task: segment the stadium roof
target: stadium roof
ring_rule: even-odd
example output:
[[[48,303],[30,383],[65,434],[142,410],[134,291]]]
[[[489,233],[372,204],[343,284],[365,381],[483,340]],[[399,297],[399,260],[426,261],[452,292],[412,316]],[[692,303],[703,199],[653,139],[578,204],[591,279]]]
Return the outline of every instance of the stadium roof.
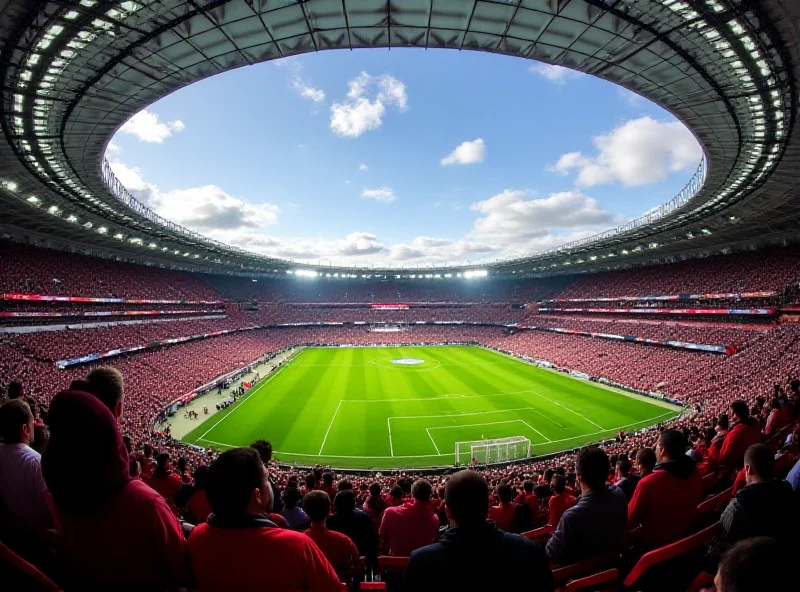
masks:
[[[800,158],[795,120],[797,109],[796,77],[800,74],[800,49],[797,44],[800,3],[767,0],[758,3],[736,0],[200,0],[40,2],[0,0],[0,74],[4,86],[0,114],[4,138],[0,143],[0,232],[66,242],[91,250],[157,264],[223,271],[278,273],[303,266],[250,253],[213,241],[161,218],[131,196],[115,178],[103,156],[111,136],[128,118],[158,99],[197,80],[237,67],[298,54],[333,49],[397,47],[442,48],[498,53],[565,66],[615,82],[665,107],[689,127],[704,148],[705,158],[684,190],[652,213],[622,227],[550,251],[492,265],[493,273],[526,275],[592,268],[699,253],[789,238],[800,230],[800,205],[796,200]]]

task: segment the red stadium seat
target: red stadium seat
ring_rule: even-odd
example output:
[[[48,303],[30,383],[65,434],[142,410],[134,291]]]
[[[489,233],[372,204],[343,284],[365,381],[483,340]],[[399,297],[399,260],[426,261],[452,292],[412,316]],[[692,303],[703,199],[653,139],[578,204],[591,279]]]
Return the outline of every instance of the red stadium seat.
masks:
[[[18,555],[4,544],[0,542],[0,559],[3,565],[0,569],[1,578],[10,587],[6,589],[24,589],[31,592],[61,592],[61,587],[49,578],[37,568]]]
[[[619,571],[616,569],[611,569],[593,575],[584,577],[570,582],[563,588],[563,592],[576,592],[589,589],[593,591],[601,590],[605,592],[615,592],[619,587]]]
[[[564,586],[568,582],[574,579],[584,577],[588,574],[596,573],[599,570],[604,570],[613,567],[618,563],[620,556],[619,552],[612,552],[563,567],[558,567],[553,569],[553,579],[556,587]]]
[[[732,498],[733,490],[732,486],[724,491],[708,498],[699,504],[696,511],[695,519],[699,519],[708,514],[720,511]]]
[[[639,560],[623,582],[624,586],[629,588],[636,585],[645,575],[648,570],[671,559],[685,555],[696,550],[710,541],[720,532],[721,526],[719,522],[695,534],[668,545],[644,554]]]

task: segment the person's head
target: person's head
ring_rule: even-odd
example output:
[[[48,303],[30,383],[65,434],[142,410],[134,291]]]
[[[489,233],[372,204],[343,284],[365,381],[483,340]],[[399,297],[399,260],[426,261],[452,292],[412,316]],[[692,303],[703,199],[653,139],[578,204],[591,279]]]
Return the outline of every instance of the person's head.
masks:
[[[337,485],[337,491],[352,490],[354,489],[353,484],[352,482],[346,479],[344,479],[339,481]]]
[[[392,499],[396,501],[402,499],[404,495],[402,488],[398,485],[394,485],[390,490],[390,495]]]
[[[380,496],[381,492],[382,489],[380,484],[376,482],[373,483],[369,485],[369,492],[371,496],[377,497]]]
[[[308,473],[305,477],[304,481],[305,483],[305,487],[308,491],[315,489],[316,485],[316,476],[312,473]]]
[[[484,477],[475,471],[465,470],[457,473],[450,478],[445,487],[445,500],[446,512],[448,519],[452,525],[467,528],[474,528],[484,524],[488,515],[489,501],[489,486]]]
[[[770,402],[770,409],[773,410],[780,410],[781,408],[781,403],[780,399],[776,398],[773,398]]]
[[[556,471],[552,468],[548,468],[544,473],[544,482],[548,484],[551,480]]]
[[[0,437],[5,444],[29,444],[33,441],[34,435],[34,417],[28,404],[18,397],[7,401],[0,405]]]
[[[108,367],[100,367],[94,369],[88,373],[85,380],[89,385],[89,392],[98,398],[112,413],[118,421],[121,419],[123,411],[124,391],[123,375],[116,368]]]
[[[721,413],[718,418],[715,427],[717,432],[727,431],[729,428],[730,421],[727,413]]]
[[[608,475],[610,466],[608,457],[604,451],[596,447],[584,447],[578,452],[576,464],[576,468],[577,478],[581,488],[582,492],[601,490],[605,485]]]
[[[665,429],[660,435],[656,447],[656,452],[659,462],[662,462],[679,459],[685,453],[687,446],[687,441],[685,436],[682,432],[672,429]]]
[[[769,447],[763,444],[754,444],[747,448],[744,457],[744,466],[747,485],[764,481],[768,481],[774,478],[774,469],[775,459]]]
[[[432,487],[429,481],[423,479],[419,479],[414,481],[411,487],[411,494],[414,499],[423,502],[427,502],[431,499],[432,493]]]
[[[215,516],[221,519],[236,519],[249,515],[258,516],[270,510],[272,506],[271,489],[268,480],[268,472],[257,451],[251,448],[236,448],[224,452],[213,462],[208,471],[207,481],[205,490],[210,505]]]
[[[297,488],[287,487],[282,493],[282,499],[286,509],[292,509],[296,507],[300,504],[302,498],[301,494]]]
[[[69,388],[69,390],[82,392],[91,393],[91,384],[87,380],[83,379],[76,379],[71,381]]]
[[[341,491],[336,494],[333,504],[335,509],[335,513],[340,514],[345,514],[353,512],[355,509],[355,495],[353,490],[344,490],[346,491]]]
[[[620,456],[617,461],[615,467],[615,474],[618,479],[628,477],[632,468],[631,462],[627,456]]]
[[[180,456],[177,462],[177,465],[178,471],[182,474],[186,472],[188,467],[188,459],[184,456]]]
[[[171,469],[171,465],[170,458],[168,453],[159,453],[156,457],[157,472],[162,474],[167,472]]]
[[[526,494],[530,494],[533,493],[534,489],[534,485],[533,481],[529,480],[525,480],[523,483],[523,489]]]
[[[268,464],[271,460],[273,452],[271,443],[265,440],[257,440],[250,446],[254,449],[259,453],[261,459],[264,464]]]
[[[96,397],[88,393],[65,391],[56,395],[50,403],[48,421],[50,440],[41,460],[42,475],[57,508],[66,514],[83,515],[94,511],[109,502],[130,481],[130,470],[129,455],[122,438],[117,421],[108,408]],[[75,460],[86,457],[87,449],[91,451],[91,470],[82,471],[79,480],[75,476]]]
[[[513,489],[506,483],[502,483],[497,486],[496,490],[497,496],[500,502],[507,504],[511,502],[513,498]]]
[[[742,400],[734,400],[730,405],[730,409],[731,415],[734,419],[734,421],[746,421],[749,417],[749,410],[748,406],[746,402]]]
[[[139,477],[141,473],[141,466],[139,462],[134,457],[130,457],[129,464],[129,474],[131,478],[135,479]]]
[[[303,501],[303,509],[310,519],[315,524],[324,524],[330,513],[331,505],[331,500],[327,493],[323,491],[312,491],[306,495]]]
[[[322,474],[322,482],[329,486],[332,486],[334,478],[334,474],[330,472],[326,472]]]
[[[12,400],[17,399],[22,399],[24,393],[22,384],[17,381],[12,381],[8,386],[7,390],[8,398]]]
[[[557,474],[552,477],[550,484],[551,488],[555,494],[560,494],[564,492],[566,487],[566,477],[562,475],[557,475]]]
[[[760,592],[764,590],[787,590],[787,584],[795,579],[793,571],[797,557],[791,547],[772,538],[757,537],[743,540],[737,543],[725,553],[720,563],[714,582],[717,592]]]
[[[143,454],[145,458],[149,458],[152,456],[153,452],[152,446],[149,444],[145,444],[143,447]]]
[[[657,463],[657,459],[655,451],[651,448],[642,448],[636,454],[636,463],[637,469],[641,475],[646,475],[651,473]]]

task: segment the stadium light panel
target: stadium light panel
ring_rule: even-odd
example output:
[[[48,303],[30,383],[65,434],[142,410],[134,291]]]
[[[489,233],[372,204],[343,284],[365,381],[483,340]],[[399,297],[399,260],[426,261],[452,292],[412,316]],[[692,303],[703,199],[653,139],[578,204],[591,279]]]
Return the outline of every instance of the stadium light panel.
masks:
[[[299,277],[308,278],[315,278],[318,276],[318,272],[314,270],[299,269],[294,271],[294,274]]]
[[[27,198],[27,201],[31,203],[36,204],[40,203],[40,199],[38,197],[34,196],[29,196],[31,197]]]
[[[488,276],[488,270],[472,270],[464,272],[464,276],[466,279],[481,278]]]

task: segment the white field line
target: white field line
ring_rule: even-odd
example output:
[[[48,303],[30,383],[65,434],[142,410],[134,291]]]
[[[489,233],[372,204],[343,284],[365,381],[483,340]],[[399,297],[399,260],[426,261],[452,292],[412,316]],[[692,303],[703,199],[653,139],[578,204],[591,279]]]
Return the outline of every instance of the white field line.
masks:
[[[400,459],[432,458],[453,455],[448,453],[444,454],[413,455],[391,456],[369,456],[361,455],[357,456],[339,455],[325,455],[274,451],[273,454],[278,455],[284,454],[290,456],[316,458],[366,459],[387,459],[391,458]],[[596,435],[606,432],[612,432],[622,430],[634,426],[653,421],[672,414],[673,410],[669,412],[647,419],[620,426],[614,427],[604,430],[552,441],[547,444],[554,444],[578,439]],[[204,438],[199,438],[206,442],[232,448],[238,446],[209,440]]]
[[[432,397],[409,398],[387,399],[348,399],[344,401],[347,403],[380,403],[395,402],[428,401],[441,399],[454,398],[466,399],[477,398],[487,398],[505,396],[528,393],[534,392],[526,389],[521,391],[483,394],[464,394],[458,393],[437,395]]]
[[[435,426],[430,428],[426,428],[426,430],[448,429],[470,427],[474,427],[503,424],[512,423],[522,423],[549,443],[553,441],[543,434],[524,420],[520,419],[515,419],[513,420],[491,422],[472,424],[464,424],[449,426]]]
[[[198,438],[198,440],[204,440],[206,435],[218,426],[223,421],[235,413],[243,406],[245,402],[250,400],[254,394],[258,392],[282,370],[288,365],[284,365],[279,368],[264,382],[245,396],[245,398],[240,400],[234,409],[225,415]]]
[[[391,457],[394,457],[393,448],[392,436],[391,427],[391,417],[388,417],[387,420],[388,434],[390,449],[390,453]]]
[[[430,428],[426,428],[426,431],[437,453],[437,455],[441,456],[441,454],[435,441],[430,432]]]
[[[455,417],[460,417],[478,415],[484,415],[526,410],[533,410],[537,408],[528,406],[529,407],[513,408],[498,410],[484,411],[468,412],[464,412],[452,414],[423,415],[405,416],[391,416],[387,420],[430,418]]]
[[[320,448],[319,454],[321,455],[328,436],[334,422],[337,416],[342,403],[341,399],[338,404],[335,412],[331,420],[327,429]]]
[[[536,396],[546,400],[553,404],[558,406],[588,422],[603,431],[608,431],[598,424],[584,416],[570,409],[562,404],[542,395],[535,391],[529,391]]]

